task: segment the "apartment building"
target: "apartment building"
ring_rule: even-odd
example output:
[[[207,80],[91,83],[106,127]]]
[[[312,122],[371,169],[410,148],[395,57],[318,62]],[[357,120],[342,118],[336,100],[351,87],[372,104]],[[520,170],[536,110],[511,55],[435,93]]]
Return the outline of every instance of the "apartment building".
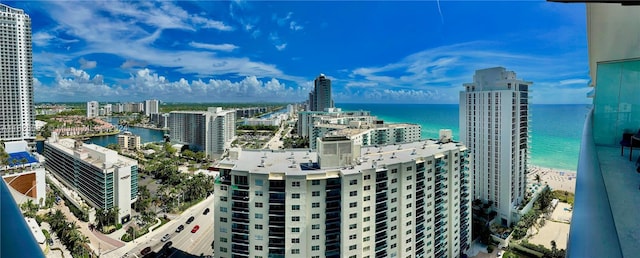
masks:
[[[141,138],[139,135],[135,135],[130,132],[126,131],[117,136],[118,144],[121,149],[130,150],[139,150],[141,145]]]
[[[36,135],[35,122],[35,113],[33,85],[32,42],[31,23],[30,16],[23,11],[0,3],[0,48],[1,73],[0,80],[0,141],[16,141],[25,140],[33,144]]]
[[[86,113],[88,118],[91,118],[99,116],[99,108],[100,110],[99,103],[96,101],[89,101],[91,102],[87,102],[86,111]]]
[[[332,97],[331,80],[324,75],[325,74],[320,74],[314,81],[314,89],[309,94],[308,106],[307,111],[323,111],[328,108],[334,108],[334,103]]]
[[[144,103],[144,111],[146,116],[150,116],[152,114],[157,114],[160,112],[159,105],[159,100],[153,99],[151,100],[145,100]]]
[[[472,83],[464,84],[465,90],[460,93],[459,124],[460,122],[460,140],[468,146],[474,159],[471,166],[474,182],[474,199],[480,199],[485,202],[493,201],[493,210],[497,211],[501,224],[507,227],[513,223],[517,207],[524,199],[526,188],[526,176],[529,148],[529,115],[528,110],[529,86],[533,83],[517,79],[514,71],[508,71],[502,67],[496,67],[476,71]]]
[[[216,257],[388,257],[460,257],[469,247],[471,240],[471,187],[468,168],[469,152],[464,145],[454,142],[421,141],[399,145],[390,145],[375,147],[362,147],[344,136],[333,136],[318,139],[318,151],[301,150],[271,151],[234,149],[227,158],[219,163],[220,176],[215,183],[215,248]]]
[[[45,169],[53,175],[56,179],[75,192],[87,203],[92,207],[98,209],[110,209],[117,206],[119,213],[119,219],[124,222],[130,218],[131,210],[131,204],[137,200],[138,188],[138,165],[137,161],[117,154],[117,152],[94,144],[87,144],[71,139],[59,139],[56,133],[52,133],[52,136],[44,143]]]
[[[174,111],[170,112],[169,126],[171,134],[171,142],[189,145],[189,148],[195,151],[205,151],[208,157],[217,157],[224,153],[225,150],[229,148],[231,143],[235,138],[235,120],[236,110],[224,110],[220,107],[211,107],[206,111]]]

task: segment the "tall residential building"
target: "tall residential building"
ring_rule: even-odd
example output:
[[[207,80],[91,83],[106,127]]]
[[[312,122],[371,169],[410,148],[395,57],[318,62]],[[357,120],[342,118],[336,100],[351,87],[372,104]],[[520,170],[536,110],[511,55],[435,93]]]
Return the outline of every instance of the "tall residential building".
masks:
[[[217,257],[460,257],[468,248],[471,241],[471,188],[468,169],[469,156],[466,147],[459,143],[441,143],[433,141],[416,142],[399,146],[361,147],[345,137],[327,137],[320,139],[318,153],[304,149],[281,151],[260,151],[232,149],[227,157],[219,163],[220,177],[215,181],[214,226],[214,248]]]
[[[131,213],[131,204],[137,200],[138,188],[138,165],[137,161],[120,155],[115,151],[93,144],[87,144],[71,139],[58,139],[57,133],[53,133],[51,137],[44,143],[45,169],[64,185],[77,193],[89,205],[97,209],[110,209],[116,206],[119,210],[119,220],[129,218]]]
[[[151,114],[155,114],[159,113],[159,100],[151,99],[153,100],[145,100],[144,105],[144,111],[146,116],[150,116]]]
[[[10,7],[0,3],[0,56],[0,94],[0,141],[13,141],[26,140],[30,142],[34,141],[36,136],[35,121],[35,110],[33,96],[32,38],[30,17],[22,10]]]
[[[516,78],[515,72],[509,71],[502,67],[496,67],[476,71],[472,83],[464,84],[465,90],[460,93],[459,127],[461,141],[469,147],[473,159],[471,167],[474,181],[474,199],[479,199],[485,202],[493,201],[493,209],[497,211],[500,222],[504,225],[510,225],[513,221],[513,213],[517,212],[517,206],[523,201],[526,188],[526,176],[528,156],[528,126],[529,122],[528,107],[528,89],[532,82],[527,82]]]
[[[327,78],[324,74],[320,74],[314,81],[314,87],[313,91],[309,93],[308,107],[307,111],[323,111],[327,108],[334,108],[334,103],[332,97],[331,80]]]
[[[104,105],[104,115],[109,116],[111,116],[113,112],[113,105],[111,104],[108,104]]]
[[[87,116],[88,118],[97,117],[99,114],[99,103],[96,101],[89,101],[91,102],[87,102],[87,109],[86,107]]]
[[[235,120],[236,110],[224,110],[220,107],[211,107],[206,111],[174,111],[170,112],[169,126],[171,135],[171,142],[189,145],[189,148],[195,151],[205,151],[208,157],[217,157],[224,153],[225,150],[229,148],[231,143],[235,137]]]

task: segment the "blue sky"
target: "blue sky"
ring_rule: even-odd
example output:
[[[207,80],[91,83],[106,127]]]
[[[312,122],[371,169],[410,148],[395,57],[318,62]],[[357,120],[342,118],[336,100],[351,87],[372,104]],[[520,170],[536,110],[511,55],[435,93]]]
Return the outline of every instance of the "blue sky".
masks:
[[[167,102],[296,102],[305,100],[316,76],[322,72],[332,79],[335,102],[412,103],[458,103],[458,94],[464,82],[471,82],[474,70],[502,66],[517,73],[518,78],[534,82],[531,103],[587,103],[588,63],[584,4],[564,4],[539,1],[514,2],[508,1],[420,1],[398,2],[374,1],[337,2],[282,1],[278,2],[252,1],[147,2],[143,1],[118,2],[112,1],[20,1],[4,3],[26,11],[32,19],[35,92],[35,101],[137,101],[154,98]]]

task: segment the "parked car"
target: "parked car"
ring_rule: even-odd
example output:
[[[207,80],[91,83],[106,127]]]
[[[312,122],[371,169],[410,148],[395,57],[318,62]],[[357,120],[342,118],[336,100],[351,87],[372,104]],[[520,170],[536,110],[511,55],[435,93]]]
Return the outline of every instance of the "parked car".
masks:
[[[203,215],[207,215],[210,211],[210,209],[208,208],[206,208],[203,213]]]
[[[142,249],[140,253],[142,254],[140,255],[144,255],[142,256],[149,254],[151,251],[151,247],[147,247],[143,249]]]
[[[176,230],[176,232],[180,232],[184,229],[184,225],[180,225]]]
[[[165,242],[169,240],[170,239],[170,235],[168,234],[166,234],[162,237],[161,242]]]
[[[194,221],[195,217],[194,219],[194,216],[192,216],[185,222],[188,224],[189,224]]]
[[[199,229],[199,225],[195,225],[191,232],[194,233],[196,233]]]

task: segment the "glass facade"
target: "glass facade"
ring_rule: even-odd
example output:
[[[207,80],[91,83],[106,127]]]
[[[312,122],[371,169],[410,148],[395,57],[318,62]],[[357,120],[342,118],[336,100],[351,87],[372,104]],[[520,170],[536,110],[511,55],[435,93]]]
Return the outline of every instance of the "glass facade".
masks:
[[[593,136],[596,145],[604,145],[617,146],[622,138],[623,132],[634,133],[640,129],[640,87],[638,87],[640,80],[640,60],[626,60],[622,61],[597,63],[597,78],[594,103],[593,126]]]

